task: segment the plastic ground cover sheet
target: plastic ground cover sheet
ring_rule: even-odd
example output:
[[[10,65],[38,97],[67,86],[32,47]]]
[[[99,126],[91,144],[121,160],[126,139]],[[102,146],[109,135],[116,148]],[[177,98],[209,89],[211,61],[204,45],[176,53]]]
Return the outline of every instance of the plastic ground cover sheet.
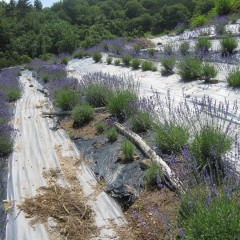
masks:
[[[50,234],[51,227],[55,224],[50,221],[48,224],[36,224],[31,226],[30,221],[17,206],[26,198],[35,196],[39,187],[46,186],[47,182],[43,176],[44,171],[52,169],[61,169],[61,165],[59,161],[59,153],[57,153],[56,146],[61,146],[61,157],[71,157],[75,159],[80,159],[79,152],[76,147],[70,140],[63,130],[53,131],[49,129],[55,124],[52,119],[42,117],[42,111],[51,111],[51,102],[41,93],[37,89],[42,87],[32,76],[31,71],[23,71],[20,80],[23,87],[23,97],[17,102],[14,123],[14,127],[17,131],[17,135],[15,141],[13,155],[8,159],[9,167],[7,186],[7,197],[11,210],[7,216],[6,237],[7,240],[36,240],[61,239],[59,235],[54,232]],[[91,206],[95,213],[95,223],[100,229],[100,235],[95,239],[119,239],[112,226],[112,222],[118,225],[124,225],[126,221],[118,204],[104,192],[98,190],[94,197],[91,197],[96,190],[97,182],[94,175],[86,163],[82,161],[77,172],[77,177],[81,186],[82,186],[84,195],[89,196],[88,204]],[[67,184],[63,178],[58,181],[63,185]]]

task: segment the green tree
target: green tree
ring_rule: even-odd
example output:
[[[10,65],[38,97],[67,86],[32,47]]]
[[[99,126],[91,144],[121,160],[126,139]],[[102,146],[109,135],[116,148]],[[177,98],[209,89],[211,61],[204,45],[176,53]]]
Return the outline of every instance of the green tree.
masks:
[[[40,0],[35,0],[34,3],[34,7],[38,10],[42,10],[43,6]]]

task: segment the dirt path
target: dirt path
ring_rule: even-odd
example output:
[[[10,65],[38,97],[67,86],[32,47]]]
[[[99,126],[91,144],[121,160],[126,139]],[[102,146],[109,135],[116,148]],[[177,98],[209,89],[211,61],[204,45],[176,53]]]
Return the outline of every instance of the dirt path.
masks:
[[[6,240],[39,240],[58,239],[57,234],[50,234],[49,230],[53,224],[50,220],[47,227],[42,224],[35,224],[34,227],[30,226],[29,219],[25,218],[25,214],[17,206],[26,198],[35,196],[39,187],[47,186],[47,181],[44,177],[44,172],[54,169],[59,169],[65,174],[74,172],[79,182],[83,189],[84,194],[89,197],[88,204],[91,205],[96,215],[95,220],[97,226],[101,227],[99,239],[114,239],[117,237],[111,224],[113,222],[119,225],[125,224],[125,220],[119,206],[106,194],[97,187],[97,183],[93,174],[84,161],[80,161],[76,168],[72,164],[80,159],[80,154],[63,130],[53,131],[49,129],[54,125],[52,120],[41,116],[41,111],[50,111],[51,105],[41,92],[37,91],[37,88],[41,88],[40,84],[34,79],[30,71],[24,71],[20,79],[23,86],[23,97],[17,102],[14,123],[14,127],[17,131],[13,153],[9,160],[9,170],[7,192],[7,198],[12,208],[8,215],[8,219],[6,233]],[[58,182],[63,185],[72,184],[67,177],[63,176]]]

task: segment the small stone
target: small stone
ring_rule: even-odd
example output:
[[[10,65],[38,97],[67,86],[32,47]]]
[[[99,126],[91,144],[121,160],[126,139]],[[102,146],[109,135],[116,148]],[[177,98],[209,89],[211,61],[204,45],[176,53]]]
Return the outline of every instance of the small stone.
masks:
[[[32,83],[31,85],[30,83],[29,87],[33,87]]]
[[[189,94],[184,97],[189,98],[192,96]]]
[[[140,167],[142,170],[146,170],[147,169],[151,166],[152,162],[150,159],[143,159],[140,163]]]

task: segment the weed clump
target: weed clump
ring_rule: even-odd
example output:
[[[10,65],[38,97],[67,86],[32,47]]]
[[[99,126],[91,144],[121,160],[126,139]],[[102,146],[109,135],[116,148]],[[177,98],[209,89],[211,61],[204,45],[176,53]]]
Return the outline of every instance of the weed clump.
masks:
[[[135,148],[134,144],[133,144],[128,140],[124,140],[121,144],[121,149],[124,156],[124,160],[127,161],[133,161],[134,159],[135,152]]]
[[[119,135],[116,129],[114,127],[110,129],[106,132],[106,133],[108,141],[110,142],[114,142],[118,139],[118,135]]]
[[[98,124],[97,122],[96,129],[96,130],[98,134],[102,134],[105,130],[106,126],[103,122],[99,122]]]
[[[161,167],[156,163],[152,163],[149,168],[145,171],[144,176],[144,181],[147,188],[152,189],[156,188],[157,187],[161,184],[161,179],[163,175],[163,173]]]

